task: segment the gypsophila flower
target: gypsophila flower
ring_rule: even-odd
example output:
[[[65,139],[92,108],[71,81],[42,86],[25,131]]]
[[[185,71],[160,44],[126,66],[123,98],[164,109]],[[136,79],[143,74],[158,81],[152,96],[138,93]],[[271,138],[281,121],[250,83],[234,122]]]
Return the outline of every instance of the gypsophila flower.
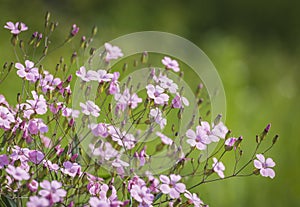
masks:
[[[156,135],[160,137],[163,144],[168,145],[172,145],[173,144],[173,140],[168,137],[160,132],[156,132]]]
[[[262,154],[257,154],[256,156],[257,160],[254,160],[254,166],[258,169],[259,169],[261,175],[265,177],[269,177],[273,179],[275,176],[275,172],[272,168],[275,166],[275,162],[270,158],[265,159],[264,155]]]
[[[105,48],[105,49],[107,53],[105,59],[106,62],[110,62],[112,60],[120,58],[118,57],[123,57],[123,54],[120,48],[116,46],[112,46],[111,44],[107,43],[104,44]]]
[[[213,162],[212,167],[214,172],[216,172],[219,176],[219,177],[223,178],[225,177],[224,174],[225,167],[223,163],[222,162],[218,162],[217,158],[213,158]]]
[[[34,82],[36,82],[39,77],[39,72],[37,67],[34,67],[34,63],[32,61],[26,60],[25,62],[25,66],[20,63],[16,63],[15,66],[18,70],[17,73],[19,77],[24,78],[29,81]]]
[[[164,93],[164,89],[161,87],[157,85],[155,86],[151,84],[150,84],[146,86],[148,97],[154,100],[154,103],[160,105],[164,105],[167,101],[168,103],[169,97],[168,95]]]
[[[167,194],[168,195],[173,199],[179,198],[181,193],[184,193],[186,189],[185,185],[182,183],[177,183],[181,180],[181,176],[179,175],[172,174],[171,173],[170,178],[164,175],[160,175],[160,181],[163,183],[160,185],[160,189],[163,194]]]
[[[127,108],[127,106],[131,108],[132,109],[136,108],[138,105],[138,104],[142,102],[142,99],[138,97],[136,93],[134,93],[131,95],[128,88],[126,88],[123,93],[124,94],[118,93],[117,92],[114,96],[115,100],[117,101],[117,105],[118,105],[120,110],[123,111]]]
[[[4,128],[2,129],[6,130],[10,129],[11,126],[10,125],[15,122],[15,118],[12,112],[7,108],[3,106],[0,106],[0,128]]]
[[[195,147],[200,150],[204,150],[208,147],[206,146],[212,142],[203,130],[201,126],[197,126],[196,129],[196,131],[194,131],[191,129],[189,129],[186,133],[186,135],[188,138],[186,142],[192,146],[193,147]]]
[[[188,106],[189,106],[189,101],[184,97],[179,95],[179,93],[177,93],[175,97],[172,101],[172,107],[175,108],[183,108],[183,105]]]
[[[76,74],[80,79],[81,77],[81,80],[85,82],[89,82],[90,80],[87,74],[86,69],[83,65],[77,72],[76,70]]]
[[[63,163],[64,168],[61,169],[61,172],[74,178],[76,176],[81,174],[81,166],[79,164],[75,163],[71,163],[70,161],[67,161]]]
[[[110,82],[113,77],[113,74],[107,73],[107,71],[105,70],[100,70],[96,71],[90,70],[87,72],[87,76],[89,80],[98,81],[100,83],[106,82]]]
[[[108,130],[108,125],[103,123],[98,123],[100,124],[91,124],[90,127],[92,132],[94,136],[98,137],[100,136],[104,138],[105,138],[109,135]]]
[[[202,207],[203,203],[204,204],[202,200],[198,197],[196,193],[192,193],[188,191],[185,191],[187,192],[183,195],[188,199],[188,203],[194,205],[196,207]]]
[[[28,28],[24,23],[20,22],[16,22],[15,24],[12,22],[6,22],[6,25],[3,27],[10,30],[12,34],[15,34],[16,35],[22,32],[23,31],[29,30],[28,29]]]
[[[165,65],[166,69],[171,69],[175,72],[179,72],[180,70],[178,62],[175,60],[173,60],[169,57],[164,57],[164,59],[162,59],[162,63]]]
[[[84,104],[85,103],[80,103],[80,106],[82,110],[82,113],[86,115],[91,115],[95,117],[98,117],[100,115],[99,111],[100,113],[100,108],[92,101],[88,101]]]
[[[65,190],[61,188],[62,186],[63,185],[59,182],[55,180],[54,180],[50,182],[47,180],[45,180],[41,182],[40,185],[43,189],[38,192],[38,194],[45,198],[49,199],[50,203],[56,203],[61,201],[66,195],[67,194]]]
[[[9,160],[7,155],[6,154],[2,154],[1,156],[0,154],[0,169],[1,169],[5,166],[9,164]]]
[[[156,107],[155,109],[151,109],[150,112],[150,118],[152,117],[154,120],[160,127],[162,129],[166,126],[167,122],[167,119],[165,118],[163,118],[162,111],[158,108]]]
[[[150,190],[145,186],[143,186],[133,185],[130,191],[131,196],[137,201],[140,203],[140,206],[146,206],[151,205],[154,199],[154,195],[150,193]]]
[[[48,200],[42,197],[35,196],[31,196],[29,199],[29,200],[26,204],[27,207],[48,207],[50,204]]]
[[[38,164],[42,162],[45,156],[43,153],[37,150],[33,150],[28,153],[29,156],[29,160],[35,164]]]
[[[15,167],[11,165],[8,165],[6,169],[6,172],[10,175],[16,180],[20,181],[25,180],[29,180],[30,176],[25,170],[20,167]]]

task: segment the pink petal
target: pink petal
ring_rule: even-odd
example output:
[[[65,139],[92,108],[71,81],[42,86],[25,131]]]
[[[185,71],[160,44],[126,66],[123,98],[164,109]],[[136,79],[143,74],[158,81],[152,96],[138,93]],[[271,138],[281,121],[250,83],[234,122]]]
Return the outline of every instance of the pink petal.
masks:
[[[178,182],[181,178],[181,176],[179,175],[171,174],[170,177],[172,182]]]
[[[262,168],[262,163],[260,161],[256,160],[254,160],[254,164],[255,168],[260,169]]]
[[[169,185],[165,184],[162,184],[160,187],[160,191],[161,189],[162,193],[167,194],[169,194],[171,189],[170,189]]]
[[[180,196],[179,192],[177,191],[173,188],[171,189],[169,194],[171,198],[176,199],[174,198],[179,198]]]
[[[16,63],[15,66],[17,69],[21,70],[25,70],[24,66],[20,63]]]
[[[265,157],[261,154],[257,154],[256,156],[260,162],[261,161],[263,164],[265,161]]]
[[[186,188],[185,184],[181,183],[179,183],[175,185],[175,189],[179,192],[181,193],[185,192]]]
[[[170,182],[170,181],[169,177],[168,177],[164,175],[160,175],[160,178],[161,182],[166,183],[164,184],[169,184]]]
[[[51,186],[49,181],[47,180],[45,180],[41,182],[40,185],[42,188],[49,190],[51,190]]]
[[[194,131],[190,129],[186,132],[186,135],[187,137],[192,139],[196,139],[196,135]]]
[[[270,158],[267,158],[266,163],[268,167],[274,167],[276,165],[274,161]]]

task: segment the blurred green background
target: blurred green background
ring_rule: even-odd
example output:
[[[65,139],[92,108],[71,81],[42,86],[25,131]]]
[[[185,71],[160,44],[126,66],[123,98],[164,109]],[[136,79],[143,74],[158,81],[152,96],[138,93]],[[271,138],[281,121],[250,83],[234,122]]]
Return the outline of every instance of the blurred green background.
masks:
[[[200,47],[209,57],[215,65],[222,79],[227,97],[227,111],[226,124],[234,131],[234,135],[244,135],[244,146],[251,151],[255,141],[255,135],[261,132],[268,122],[273,123],[269,138],[278,133],[281,139],[269,155],[276,161],[276,179],[272,180],[255,176],[241,179],[233,179],[204,185],[197,189],[202,199],[212,207],[243,206],[268,206],[272,207],[293,206],[300,206],[300,190],[299,183],[300,167],[299,163],[300,149],[299,136],[300,132],[299,121],[300,111],[299,107],[300,43],[300,1],[260,0],[251,0],[240,1],[236,0],[218,1],[214,0],[196,1],[147,1],[143,0],[121,1],[114,0],[106,1],[59,0],[45,1],[16,1],[2,0],[0,10],[0,25],[4,25],[6,21],[23,21],[31,28],[43,28],[45,11],[50,11],[53,18],[60,22],[60,28],[68,28],[74,23],[80,26],[80,35],[88,33],[93,25],[97,25],[99,29],[96,41],[101,43],[128,33],[147,30],[155,30],[173,33],[188,39]],[[9,40],[10,36],[8,31],[0,29],[0,65],[7,61],[15,61]],[[9,101],[13,101],[21,83],[13,79],[9,79],[1,85],[0,91],[6,95]],[[31,29],[28,34],[35,31]],[[73,50],[71,45],[68,50]]]

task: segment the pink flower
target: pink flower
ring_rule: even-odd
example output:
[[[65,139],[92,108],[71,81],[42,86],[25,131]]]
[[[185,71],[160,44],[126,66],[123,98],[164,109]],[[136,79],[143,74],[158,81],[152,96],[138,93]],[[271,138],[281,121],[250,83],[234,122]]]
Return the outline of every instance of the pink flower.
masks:
[[[190,144],[193,148],[195,145],[197,149],[201,150],[205,150],[207,147],[207,145],[211,143],[211,141],[202,129],[201,126],[197,126],[196,128],[196,132],[191,129],[189,129],[186,133],[187,138],[188,136],[187,143]]]
[[[163,88],[169,90],[170,93],[176,93],[177,89],[178,89],[178,85],[175,83],[165,75],[164,76],[160,74],[159,78],[158,79],[159,85]]]
[[[167,119],[163,118],[162,111],[158,108],[156,107],[155,109],[151,109],[150,112],[150,114],[149,114],[160,127],[162,129],[166,126],[167,122]]]
[[[100,198],[95,197],[91,197],[89,201],[90,206],[93,207],[110,207],[110,204],[106,201],[98,199]]]
[[[89,147],[91,150],[92,154],[99,157],[100,159],[100,161],[107,161],[113,158],[117,157],[118,153],[119,154],[117,150],[115,150],[109,142],[102,142],[99,147],[95,148],[96,147],[92,144],[89,145]]]
[[[54,164],[49,160],[43,160],[44,167],[48,168],[49,171],[53,171],[57,172],[59,168],[59,166],[58,165],[54,163]]]
[[[110,82],[109,91],[108,89],[109,94],[112,94],[110,95],[116,94],[120,92],[118,79],[120,75],[120,73],[118,72],[114,72],[113,75],[112,81]]]
[[[164,93],[164,89],[162,87],[158,86],[159,85],[154,86],[151,84],[150,84],[146,86],[148,97],[154,100],[154,103],[160,105],[164,105],[167,101],[168,103],[169,97],[168,95]]]
[[[22,32],[23,31],[29,30],[28,29],[28,28],[24,23],[20,22],[15,23],[15,24],[12,22],[6,22],[6,25],[3,27],[10,30],[12,34],[15,34],[16,35]]]
[[[168,137],[160,132],[156,132],[156,135],[160,137],[163,144],[168,145],[172,145],[173,144],[173,140]]]
[[[76,176],[81,174],[81,166],[79,164],[75,163],[71,163],[70,161],[67,161],[63,163],[64,168],[61,169],[62,173],[63,173],[70,176],[74,178]]]
[[[6,169],[6,171],[9,175],[13,176],[14,179],[20,181],[24,180],[28,180],[30,179],[30,175],[25,170],[20,167],[15,167],[11,165],[8,165]]]
[[[45,180],[41,182],[40,185],[40,186],[44,189],[39,191],[39,195],[44,196],[42,197],[46,198],[50,200],[50,203],[56,203],[61,201],[63,197],[67,196],[66,195],[66,191],[63,189],[61,189],[62,185],[61,183],[55,180],[51,181],[51,183],[47,180]]]
[[[6,154],[2,154],[1,156],[0,154],[0,169],[1,169],[5,166],[9,164],[9,160],[7,155]]]
[[[44,124],[42,119],[38,119],[37,118],[30,120],[28,124],[27,129],[28,130],[30,134],[35,135],[39,133],[40,131],[40,133],[44,133],[48,132],[48,126]]]
[[[180,70],[178,62],[175,60],[173,60],[169,57],[164,57],[164,59],[162,59],[162,63],[165,65],[166,69],[171,69],[175,72],[179,72]]]
[[[38,189],[39,184],[38,183],[36,180],[33,180],[27,184],[28,189],[32,192],[36,192]]]
[[[128,133],[125,131],[121,132],[118,128],[111,126],[109,126],[108,129],[109,129],[109,133],[111,136],[112,140],[117,142],[118,144],[119,145],[127,149],[132,149],[135,145],[136,141],[134,136],[132,134]]]
[[[160,189],[163,194],[168,194],[173,199],[179,198],[180,197],[180,193],[184,193],[186,189],[185,184],[181,183],[178,183],[179,180],[180,182],[181,176],[179,175],[172,174],[171,173],[170,178],[164,175],[160,175],[160,179],[163,184],[161,184]]]
[[[172,107],[175,108],[183,108],[183,105],[188,106],[189,106],[189,102],[185,97],[181,96],[177,93],[175,97],[172,101]]]
[[[48,200],[42,197],[35,196],[31,196],[29,199],[29,200],[26,204],[27,207],[48,207],[50,204]]]
[[[27,103],[20,104],[20,105],[21,108],[25,107],[24,113],[24,117],[29,119],[31,115],[35,113],[38,114],[42,115],[46,113],[47,111],[47,106],[46,101],[43,95],[39,95],[39,97],[35,91],[33,91],[31,92],[34,99],[32,100],[28,100],[26,101]]]
[[[100,115],[99,111],[100,113],[100,108],[92,101],[88,101],[84,104],[85,103],[80,103],[81,109],[82,109],[82,113],[84,113],[86,115],[91,115],[95,117],[98,117]]]
[[[133,109],[137,107],[140,102],[141,104],[142,100],[142,99],[138,97],[136,93],[134,93],[131,95],[128,88],[126,88],[123,93],[124,94],[118,93],[117,92],[114,96],[114,97],[117,102],[117,104],[123,112],[125,110],[127,106]]]
[[[187,192],[183,195],[188,199],[188,203],[191,204],[192,204],[196,207],[202,207],[203,203],[204,204],[202,200],[198,197],[196,193],[192,193],[188,191],[185,191]]]
[[[17,73],[19,77],[24,78],[29,81],[34,82],[36,82],[39,77],[39,73],[38,68],[34,67],[34,63],[28,60],[26,60],[25,63],[25,67],[20,63],[16,63],[15,66],[18,70]]]
[[[225,167],[223,163],[222,162],[218,162],[217,158],[213,158],[213,162],[214,162],[212,165],[213,171],[217,173],[219,176],[219,177],[224,178],[224,174],[223,172],[225,169]]]
[[[138,206],[150,206],[152,203],[154,199],[154,195],[150,193],[150,190],[145,186],[143,186],[133,185],[130,191],[131,196],[137,201],[141,204]]]
[[[33,150],[31,151],[30,151],[28,155],[29,155],[29,160],[35,164],[39,164],[42,160],[43,162],[44,157],[45,157],[43,153],[37,150]]]
[[[217,142],[221,139],[220,138],[224,139],[228,131],[227,127],[221,122],[218,124],[214,126],[213,124],[211,130],[210,125],[208,122],[203,121],[202,123],[201,121],[201,125],[199,129],[199,130],[203,131],[203,132],[208,138],[209,139],[213,142]]]
[[[97,124],[91,124],[90,129],[91,127],[92,132],[95,137],[100,137],[98,136],[105,138],[109,135],[108,131],[107,124],[101,123]]]
[[[0,128],[4,128],[2,129],[6,130],[10,129],[10,124],[15,122],[15,118],[12,112],[7,108],[3,106],[0,106]]]
[[[89,82],[90,80],[87,74],[86,69],[83,65],[77,72],[76,70],[76,74],[80,79],[81,77],[81,80],[85,82]]]
[[[97,82],[101,83],[106,82],[110,82],[113,77],[113,74],[107,73],[107,71],[105,70],[100,70],[96,71],[90,70],[87,72],[87,76],[89,80],[99,81]]]
[[[270,158],[265,159],[264,155],[262,154],[257,154],[256,156],[258,160],[254,160],[254,166],[258,169],[260,170],[260,174],[265,177],[269,177],[273,179],[275,176],[275,172],[272,168],[275,166],[275,162]]]
[[[41,141],[46,148],[52,148],[52,143],[51,139],[41,134],[40,137]]]
[[[136,152],[134,153],[134,157],[138,159],[137,160],[139,161],[139,166],[144,166],[146,162],[146,158],[149,157],[146,153],[146,146],[144,146],[144,148],[139,152],[141,153]]]
[[[120,48],[116,46],[112,46],[111,44],[107,43],[104,44],[105,48],[105,49],[107,53],[105,59],[106,62],[110,62],[110,60],[117,59],[120,57],[123,57],[123,54]]]

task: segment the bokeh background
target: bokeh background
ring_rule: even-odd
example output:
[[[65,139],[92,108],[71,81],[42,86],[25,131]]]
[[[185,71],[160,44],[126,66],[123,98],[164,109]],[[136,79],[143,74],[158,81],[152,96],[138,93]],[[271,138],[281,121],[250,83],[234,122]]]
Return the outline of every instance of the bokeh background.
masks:
[[[173,33],[188,39],[200,47],[209,57],[215,65],[223,82],[227,98],[227,112],[226,123],[236,136],[244,135],[244,146],[251,151],[255,141],[255,135],[261,132],[268,122],[272,122],[272,127],[269,138],[276,134],[280,134],[280,139],[269,155],[274,158],[277,164],[275,168],[277,174],[274,180],[254,176],[241,179],[233,179],[204,185],[196,189],[204,201],[213,207],[242,206],[262,206],[267,207],[300,206],[300,184],[299,180],[300,170],[299,156],[300,148],[299,135],[300,99],[299,95],[300,83],[299,79],[300,71],[300,1],[286,0],[247,0],[243,1],[233,0],[222,1],[212,0],[186,1],[177,1],[173,0],[157,1],[136,0],[122,1],[113,0],[107,1],[97,0],[93,1],[71,0],[64,1],[58,0],[48,1],[44,0],[18,1],[2,0],[0,8],[0,25],[4,26],[6,21],[22,21],[32,28],[43,28],[45,11],[50,11],[53,18],[60,22],[60,27],[68,29],[74,23],[80,26],[80,34],[88,33],[93,26],[97,25],[99,29],[97,41],[102,43],[128,33],[147,30],[155,30]],[[8,31],[0,29],[0,65],[7,61],[15,61],[9,40],[10,36]],[[10,77],[5,83],[0,85],[0,91],[5,94],[10,102],[15,101],[15,95],[21,83]],[[63,53],[73,49],[70,45]]]

